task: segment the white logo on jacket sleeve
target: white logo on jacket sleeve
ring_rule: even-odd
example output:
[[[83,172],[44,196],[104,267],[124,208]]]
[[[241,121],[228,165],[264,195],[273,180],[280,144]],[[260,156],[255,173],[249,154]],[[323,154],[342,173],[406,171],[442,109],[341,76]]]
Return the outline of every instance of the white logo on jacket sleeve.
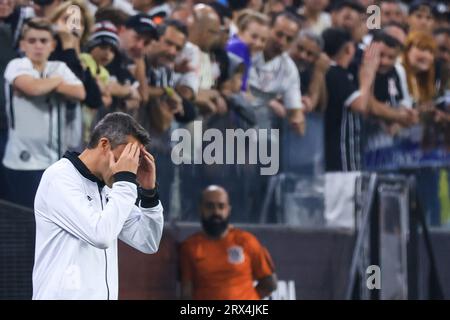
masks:
[[[233,246],[229,248],[228,249],[228,259],[229,263],[234,264],[239,264],[243,263],[245,259],[244,254],[243,248],[240,246]]]
[[[79,266],[77,265],[72,265],[68,266],[64,273],[63,286],[64,290],[80,290],[81,288],[81,271]]]

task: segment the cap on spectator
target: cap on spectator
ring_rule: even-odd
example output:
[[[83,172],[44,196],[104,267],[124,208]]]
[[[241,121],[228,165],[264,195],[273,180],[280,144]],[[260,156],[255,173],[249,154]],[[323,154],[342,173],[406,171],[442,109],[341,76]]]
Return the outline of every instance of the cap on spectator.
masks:
[[[119,47],[119,39],[117,29],[111,22],[107,21],[103,21],[95,24],[93,32],[86,45],[86,48],[89,53],[93,48],[102,44],[108,44],[112,46],[116,51]]]
[[[450,20],[450,9],[446,3],[442,2],[438,2],[434,7],[433,13],[435,17],[442,19]]]
[[[158,35],[155,24],[152,20],[152,17],[146,14],[139,14],[129,17],[125,24],[126,27],[132,29],[137,33],[140,35],[144,35],[146,34],[150,36],[150,37],[154,39],[158,39]]]
[[[363,5],[356,1],[350,0],[344,0],[342,1],[336,2],[331,8],[332,11],[338,11],[344,8],[350,8],[360,13],[365,13],[365,8]]]
[[[163,23],[166,17],[166,13],[164,12],[159,12],[151,16],[152,21],[155,25],[159,25]]]
[[[434,7],[432,3],[428,1],[422,0],[415,0],[410,4],[408,12],[409,14],[410,15],[416,11],[420,10],[423,7],[428,7],[433,14],[434,14]]]

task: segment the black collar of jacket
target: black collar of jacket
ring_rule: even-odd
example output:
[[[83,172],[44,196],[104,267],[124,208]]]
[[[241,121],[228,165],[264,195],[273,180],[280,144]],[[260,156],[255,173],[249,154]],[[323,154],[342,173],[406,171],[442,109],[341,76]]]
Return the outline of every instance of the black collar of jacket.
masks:
[[[79,158],[80,153],[67,151],[64,155],[63,158],[65,158],[69,160],[80,173],[82,176],[91,181],[97,183],[97,184],[99,188],[104,188],[105,184],[102,180],[98,179],[86,166]]]

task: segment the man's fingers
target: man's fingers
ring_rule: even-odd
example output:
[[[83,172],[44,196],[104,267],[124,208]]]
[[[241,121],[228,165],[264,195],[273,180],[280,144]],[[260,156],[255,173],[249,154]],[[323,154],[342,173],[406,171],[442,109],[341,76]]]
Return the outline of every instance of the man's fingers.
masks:
[[[153,162],[153,166],[155,164],[155,160],[153,156],[143,147],[141,147],[140,150],[143,155],[143,159],[146,163],[147,164],[151,165]]]
[[[131,158],[138,159],[140,154],[140,149],[137,143],[133,143],[130,151],[130,155],[133,157]]]
[[[128,143],[125,147],[123,151],[122,152],[121,157],[124,156],[125,156],[130,153],[130,150],[132,146],[132,143]]]
[[[153,158],[148,156],[149,155],[145,155],[145,157],[144,157],[148,165],[152,165],[153,164],[154,166],[154,160]]]
[[[141,151],[144,155],[145,156],[147,156],[154,161],[154,157],[143,147],[142,146]]]
[[[132,143],[130,149],[128,153],[131,157],[134,157],[136,152],[137,145],[134,143]]]

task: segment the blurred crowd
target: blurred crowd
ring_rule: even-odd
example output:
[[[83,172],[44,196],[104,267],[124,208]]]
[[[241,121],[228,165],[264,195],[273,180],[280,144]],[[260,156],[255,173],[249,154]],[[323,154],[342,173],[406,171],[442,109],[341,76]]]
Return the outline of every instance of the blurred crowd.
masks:
[[[194,121],[201,120],[203,129],[215,128],[225,135],[226,129],[280,129],[280,137],[269,136],[280,149],[280,172],[312,176],[330,172],[362,171],[364,150],[368,144],[383,143],[369,138],[373,131],[395,136],[404,128],[422,123],[426,128],[439,129],[446,145],[450,146],[450,7],[448,1],[346,0],[234,0],[212,1],[116,0],[0,0],[0,68],[1,72],[0,119],[1,197],[16,203],[31,207],[41,173],[68,149],[82,150],[89,140],[92,127],[107,113],[120,110],[133,116],[150,132],[152,140],[149,149],[157,161],[159,190],[167,219],[197,220],[198,193],[210,184],[220,184],[230,191],[235,221],[257,223],[271,189],[271,178],[259,175],[259,164],[189,164],[193,154],[202,152],[203,137],[194,135]],[[443,180],[448,188],[450,177],[444,169],[428,169],[417,174],[433,224],[439,224],[441,211],[447,204],[439,199],[439,185]],[[182,154],[186,164],[175,165],[172,160],[172,133],[180,127],[188,130],[201,142],[192,144],[192,154]],[[47,39],[41,35],[49,26],[53,39]],[[265,209],[271,212],[278,210],[269,204]],[[270,215],[266,221],[276,220],[276,215]],[[52,68],[50,61],[60,61]],[[375,11],[366,10],[376,4]]]

